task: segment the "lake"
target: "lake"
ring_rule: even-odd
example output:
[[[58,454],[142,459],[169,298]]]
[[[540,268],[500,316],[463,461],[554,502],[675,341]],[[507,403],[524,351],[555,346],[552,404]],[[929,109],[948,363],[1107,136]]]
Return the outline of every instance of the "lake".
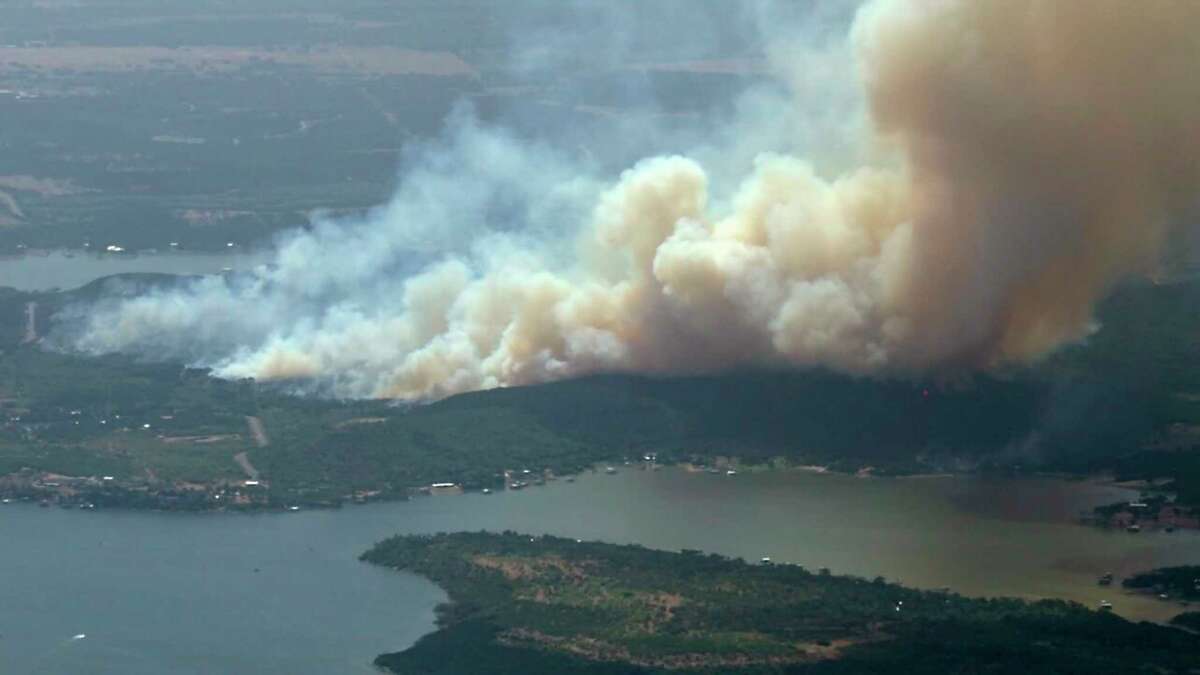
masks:
[[[79,287],[99,278],[115,274],[130,273],[167,273],[185,275],[215,274],[225,269],[243,271],[270,260],[270,252],[236,249],[230,252],[213,253],[178,251],[112,254],[72,251],[52,251],[31,253],[20,256],[0,257],[0,287],[10,287],[25,291],[67,290]]]
[[[743,473],[736,476],[624,467],[616,476],[593,473],[518,492],[422,498],[411,501],[289,513],[183,515],[162,513],[44,509],[24,504],[0,507],[0,673],[119,673],[125,675],[172,673],[370,673],[374,655],[405,648],[430,629],[442,591],[420,578],[359,563],[355,557],[377,540],[395,533],[509,529],[674,549],[694,548],[757,560],[761,556],[868,577],[879,575],[923,588],[950,587],[965,594],[1068,598],[1092,606],[1107,598],[1127,617],[1163,620],[1182,610],[1177,605],[1096,586],[1096,577],[1109,570],[1119,576],[1154,566],[1200,562],[1200,536],[1193,532],[1130,534],[1075,525],[1077,513],[1096,504],[1137,496],[1131,491],[1089,483],[1042,479],[992,479],[971,477],[868,479],[800,472]]]

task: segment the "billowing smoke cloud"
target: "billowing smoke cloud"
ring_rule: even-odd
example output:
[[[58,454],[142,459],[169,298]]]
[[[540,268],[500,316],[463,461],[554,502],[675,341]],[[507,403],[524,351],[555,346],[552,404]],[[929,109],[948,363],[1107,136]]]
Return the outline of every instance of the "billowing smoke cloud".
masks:
[[[745,365],[819,365],[862,374],[910,373],[1027,361],[1089,333],[1094,303],[1124,277],[1153,271],[1173,231],[1194,213],[1200,174],[1200,4],[1192,1],[879,0],[860,8],[845,39],[814,55],[777,40],[769,51],[775,64],[798,54],[791,78],[797,91],[835,71],[849,77],[828,101],[847,113],[841,129],[855,132],[836,174],[797,156],[763,153],[747,120],[764,119],[761,99],[748,94],[735,108],[751,111],[688,153],[645,159],[609,182],[597,165],[480,124],[466,111],[454,116],[446,140],[417,150],[394,200],[361,223],[320,223],[281,242],[274,264],[244,277],[202,279],[184,288],[99,304],[74,344],[84,351],[133,351],[197,361],[225,376],[309,380],[333,395],[431,398],[468,390],[541,381],[600,371],[693,372]],[[820,102],[805,97],[796,108],[772,111],[799,128]],[[729,167],[751,147],[757,155],[748,176],[729,186]],[[820,55],[850,54],[842,71],[825,63]],[[745,144],[727,142],[729,128],[747,131]]]

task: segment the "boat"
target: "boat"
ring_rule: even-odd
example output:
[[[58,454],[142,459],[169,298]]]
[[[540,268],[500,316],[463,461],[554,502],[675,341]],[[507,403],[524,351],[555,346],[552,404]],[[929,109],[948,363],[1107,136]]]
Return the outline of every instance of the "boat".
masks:
[[[1112,611],[1113,607],[1112,603],[1106,600],[1102,600],[1099,605],[1099,609],[1102,611]]]
[[[1111,573],[1107,573],[1098,578],[1098,584],[1102,586],[1107,586],[1112,584],[1113,580],[1113,576]]]
[[[564,480],[569,483],[573,483],[575,482],[575,478],[573,476],[569,476]]]
[[[617,470],[613,467],[612,466],[608,466],[605,470],[606,475],[607,474],[613,474],[617,473]]]
[[[726,475],[729,476],[733,476],[737,475],[737,471],[732,469],[726,471]]]
[[[1126,528],[1127,532],[1136,533],[1141,531],[1140,525],[1136,524],[1132,524]]]
[[[482,494],[486,495],[490,495],[492,491],[491,490],[490,488],[483,488],[482,490]]]

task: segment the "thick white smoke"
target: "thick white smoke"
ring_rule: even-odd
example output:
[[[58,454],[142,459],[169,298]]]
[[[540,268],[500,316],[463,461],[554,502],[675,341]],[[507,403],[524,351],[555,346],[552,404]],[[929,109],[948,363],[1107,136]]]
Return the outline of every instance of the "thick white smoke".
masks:
[[[311,380],[335,395],[427,399],[468,390],[533,382],[600,371],[695,372],[744,365],[822,365],[853,373],[905,373],[1026,361],[1088,333],[1094,303],[1125,276],[1153,271],[1172,229],[1195,211],[1200,164],[1200,2],[1112,0],[878,0],[861,7],[844,42],[819,54],[853,54],[847,70],[826,67],[818,56],[796,57],[798,90],[827,72],[854,77],[828,103],[849,114],[838,128],[856,133],[840,163],[851,166],[831,176],[800,157],[759,153],[748,177],[727,186],[728,163],[763,141],[747,124],[764,116],[760,100],[748,95],[741,104],[749,113],[729,126],[747,133],[745,145],[727,143],[728,130],[716,133],[692,154],[644,159],[609,183],[552,147],[532,144],[458,114],[445,145],[430,146],[389,205],[359,223],[324,223],[282,242],[274,264],[245,277],[201,279],[185,288],[97,304],[74,346],[83,350],[140,352],[191,360],[230,377]],[[774,115],[798,128],[809,118],[782,107]],[[770,50],[775,63],[796,54],[785,41]],[[437,258],[413,272],[414,250]],[[488,225],[498,221],[523,225],[504,235]],[[821,102],[808,99],[797,109],[818,110]]]

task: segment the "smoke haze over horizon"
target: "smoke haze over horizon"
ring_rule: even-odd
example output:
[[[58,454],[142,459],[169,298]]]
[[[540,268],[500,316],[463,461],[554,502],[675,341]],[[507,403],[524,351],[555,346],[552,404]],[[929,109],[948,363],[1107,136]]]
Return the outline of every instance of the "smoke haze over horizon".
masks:
[[[393,200],[358,221],[324,220],[280,238],[273,262],[249,274],[199,279],[176,289],[102,300],[59,329],[59,343],[88,353],[129,352],[211,366],[219,376],[301,381],[329,396],[431,399],[469,390],[538,382],[598,372],[697,373],[742,366],[827,367],[851,374],[904,375],[1029,362],[1093,330],[1093,307],[1120,280],[1156,271],[1166,248],[1195,219],[1200,169],[1200,3],[1182,1],[872,0],[846,18],[818,3],[799,21],[775,21],[775,7],[763,5],[750,15],[775,83],[749,86],[728,105],[697,122],[634,113],[608,127],[611,139],[560,131],[541,139],[480,120],[465,104],[452,115],[441,138],[410,146]],[[518,68],[553,67],[553,43],[515,58]],[[642,147],[672,151],[638,161],[615,177],[608,168]]]

